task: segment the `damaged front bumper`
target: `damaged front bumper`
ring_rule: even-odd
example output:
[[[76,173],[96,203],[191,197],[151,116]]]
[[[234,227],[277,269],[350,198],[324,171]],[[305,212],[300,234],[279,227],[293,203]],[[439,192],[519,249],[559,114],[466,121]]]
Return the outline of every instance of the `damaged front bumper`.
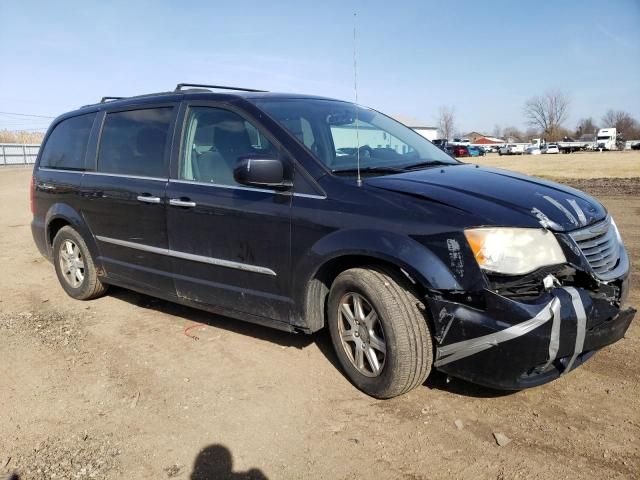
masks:
[[[493,388],[515,390],[536,386],[553,380],[583,363],[599,349],[623,338],[636,312],[634,308],[620,309],[619,303],[593,295],[584,288],[560,286],[549,289],[536,298],[524,300],[503,296],[488,289],[484,290],[481,307],[454,300],[429,296],[428,300],[435,323],[437,347],[434,367],[452,376]],[[621,283],[622,299],[628,289],[628,278]]]

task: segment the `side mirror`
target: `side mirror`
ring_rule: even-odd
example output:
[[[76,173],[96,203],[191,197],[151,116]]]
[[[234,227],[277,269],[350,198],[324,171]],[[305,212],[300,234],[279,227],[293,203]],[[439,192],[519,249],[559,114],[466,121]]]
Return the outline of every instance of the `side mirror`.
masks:
[[[292,183],[284,178],[284,167],[281,160],[274,158],[246,157],[242,157],[237,160],[233,173],[235,181],[241,184],[255,186],[263,186],[275,188],[288,188],[292,186]]]

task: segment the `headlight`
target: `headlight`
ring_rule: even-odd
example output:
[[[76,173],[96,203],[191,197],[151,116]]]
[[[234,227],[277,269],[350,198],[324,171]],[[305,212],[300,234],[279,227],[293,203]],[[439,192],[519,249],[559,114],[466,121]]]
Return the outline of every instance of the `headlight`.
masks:
[[[566,259],[554,235],[547,230],[541,229],[517,228],[480,228],[465,230],[465,235],[469,244],[480,267],[485,270],[498,273],[512,275],[520,275],[528,273],[544,266],[566,263]]]

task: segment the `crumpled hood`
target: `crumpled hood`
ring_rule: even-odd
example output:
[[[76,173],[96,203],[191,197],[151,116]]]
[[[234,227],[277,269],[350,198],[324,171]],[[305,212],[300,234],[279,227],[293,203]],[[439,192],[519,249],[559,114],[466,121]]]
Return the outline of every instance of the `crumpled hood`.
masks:
[[[605,218],[607,213],[605,209],[598,201],[578,190],[556,183],[515,173],[510,171],[465,164],[425,169],[396,175],[373,177],[366,180],[367,185],[395,192],[403,193],[448,206],[476,217],[479,224],[521,227],[535,227],[540,225],[555,231],[571,231],[596,222]]]

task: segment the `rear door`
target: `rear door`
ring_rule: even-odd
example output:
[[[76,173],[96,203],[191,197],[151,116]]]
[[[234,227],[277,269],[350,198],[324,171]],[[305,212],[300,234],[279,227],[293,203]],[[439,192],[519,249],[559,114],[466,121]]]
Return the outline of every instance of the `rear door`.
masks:
[[[291,304],[289,293],[291,194],[266,188],[256,188],[237,184],[233,178],[233,168],[237,158],[249,155],[284,158],[283,152],[254,122],[230,107],[207,103],[187,103],[180,149],[174,156],[172,175],[167,191],[168,204],[167,217],[170,250],[174,269],[177,294],[185,299],[217,307],[223,312],[241,312],[256,316],[288,321]],[[290,163],[284,168],[291,174]]]
[[[127,286],[142,288],[165,294],[175,292],[171,275],[171,263],[167,254],[168,242],[166,223],[166,189],[168,178],[169,154],[174,130],[177,106],[172,103],[105,112],[103,120],[94,168],[86,172],[83,187],[85,197],[83,214],[97,241],[102,263],[108,276]]]

